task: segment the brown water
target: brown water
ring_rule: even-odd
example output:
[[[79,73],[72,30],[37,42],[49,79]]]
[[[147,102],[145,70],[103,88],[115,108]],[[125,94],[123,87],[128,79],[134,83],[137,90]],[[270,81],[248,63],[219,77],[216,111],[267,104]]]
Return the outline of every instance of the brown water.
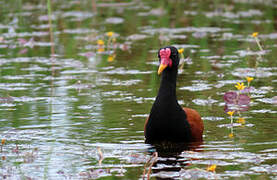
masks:
[[[160,78],[157,74],[157,50],[166,45],[173,45],[184,50],[185,63],[178,76],[177,95],[181,105],[197,109],[200,113],[205,124],[204,143],[195,151],[185,151],[176,156],[159,157],[152,168],[151,177],[160,177],[180,179],[204,178],[213,179],[229,178],[252,179],[276,179],[277,167],[277,122],[277,99],[276,88],[277,64],[276,1],[235,1],[224,3],[217,1],[141,1],[137,0],[121,1],[52,1],[49,7],[46,2],[16,0],[18,1],[1,1],[0,26],[0,63],[1,67],[0,88],[0,133],[5,142],[2,147],[0,173],[1,179],[91,179],[95,178],[116,179],[143,179],[143,171],[149,169],[147,162],[151,157],[152,147],[144,143],[143,127],[159,87]],[[238,82],[246,82],[246,76],[255,77],[251,84],[251,101],[248,109],[240,114],[235,113],[232,127],[229,115],[225,113],[223,95],[229,91],[236,91],[234,85]],[[259,32],[258,38],[264,50],[259,49],[254,37],[250,37],[253,32]],[[216,165],[215,172],[205,171],[209,165]],[[245,119],[245,124],[236,122],[239,116]],[[96,45],[99,39],[104,41],[105,45]],[[105,33],[114,32],[110,39]]]

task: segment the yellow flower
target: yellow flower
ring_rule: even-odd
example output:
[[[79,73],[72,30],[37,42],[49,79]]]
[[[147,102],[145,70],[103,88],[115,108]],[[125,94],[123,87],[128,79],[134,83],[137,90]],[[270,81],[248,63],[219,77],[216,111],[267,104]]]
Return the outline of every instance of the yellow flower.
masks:
[[[234,136],[233,132],[232,134],[231,132],[228,136],[229,138],[233,138]]]
[[[239,117],[237,121],[238,122],[236,123],[245,124],[245,118],[243,118]]]
[[[179,54],[182,54],[184,52],[184,48],[180,48],[182,49],[178,49]]]
[[[211,165],[207,167],[207,171],[215,172],[215,170],[217,166],[218,165],[212,164],[214,165]]]
[[[234,116],[233,115],[235,111],[228,111],[227,114],[229,114],[230,116]]]
[[[109,31],[111,32],[107,32],[106,34],[108,37],[112,37],[114,33],[115,32]]]
[[[114,61],[115,56],[114,55],[110,55],[107,60],[109,61],[107,62],[111,62]]]
[[[246,77],[246,78],[249,84],[254,78],[252,77]]]
[[[104,52],[104,48],[98,48],[97,52]]]
[[[104,41],[100,39],[98,41],[97,39],[97,44],[101,46],[104,45]]]
[[[254,32],[253,34],[252,32],[252,37],[254,37],[254,38],[258,36],[259,33],[258,32]]]
[[[243,90],[245,88],[244,83],[236,83],[238,84],[234,86],[239,90]]]
[[[3,146],[6,140],[4,139],[3,140],[2,138],[1,143]]]

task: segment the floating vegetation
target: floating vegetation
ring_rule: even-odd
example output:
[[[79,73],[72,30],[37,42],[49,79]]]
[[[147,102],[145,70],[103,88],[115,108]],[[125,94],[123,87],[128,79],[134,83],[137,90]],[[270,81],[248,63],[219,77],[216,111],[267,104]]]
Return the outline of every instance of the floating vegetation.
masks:
[[[224,109],[226,113],[230,116],[231,122],[231,132],[229,135],[230,138],[233,138],[234,135],[233,130],[233,122],[234,122],[233,118],[234,114],[236,114],[240,117],[238,117],[236,122],[242,125],[246,124],[245,123],[245,118],[241,117],[242,116],[242,112],[250,110],[249,109],[249,108],[251,100],[251,95],[250,95],[252,87],[250,86],[250,82],[255,78],[250,77],[246,77],[247,83],[247,87],[243,84],[245,83],[239,83],[239,82],[234,86],[236,87],[238,91],[234,91],[226,92],[224,95],[225,106]]]

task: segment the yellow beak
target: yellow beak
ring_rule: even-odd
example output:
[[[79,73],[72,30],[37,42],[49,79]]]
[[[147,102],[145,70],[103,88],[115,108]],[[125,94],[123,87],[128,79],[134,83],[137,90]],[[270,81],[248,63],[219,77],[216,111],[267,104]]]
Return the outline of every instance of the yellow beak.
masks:
[[[158,74],[159,76],[162,72],[168,65],[164,64],[161,63],[158,70]]]

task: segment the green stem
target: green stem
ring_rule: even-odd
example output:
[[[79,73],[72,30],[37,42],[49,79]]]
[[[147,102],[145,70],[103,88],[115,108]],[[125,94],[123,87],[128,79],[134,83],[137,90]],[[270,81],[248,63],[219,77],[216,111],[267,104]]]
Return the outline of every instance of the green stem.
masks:
[[[255,38],[256,42],[260,50],[263,51],[263,49],[260,43],[258,38],[256,36]]]
[[[52,20],[52,15],[51,4],[51,0],[47,0],[48,17],[49,29],[50,36],[51,48],[51,55],[54,55],[55,51],[54,53],[54,40],[53,35]]]
[[[110,46],[111,38],[112,37],[108,37],[107,46],[107,51],[109,52],[111,48]]]
[[[264,51],[260,43],[258,38],[256,37],[255,36],[255,40],[260,50],[260,51]],[[261,54],[258,54],[259,60],[262,60],[262,58]],[[257,68],[258,65],[258,60],[256,66]]]

